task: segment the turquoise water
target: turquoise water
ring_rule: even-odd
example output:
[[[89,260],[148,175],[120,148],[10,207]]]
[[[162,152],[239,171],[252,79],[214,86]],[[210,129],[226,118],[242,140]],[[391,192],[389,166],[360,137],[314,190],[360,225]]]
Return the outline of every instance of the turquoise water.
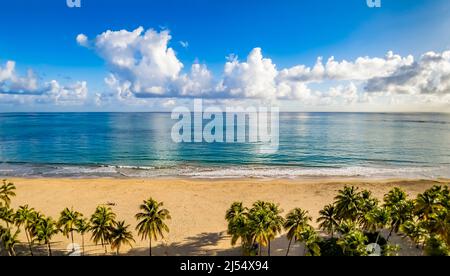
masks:
[[[445,114],[376,114],[354,113],[280,113],[280,144],[278,153],[266,154],[260,152],[261,143],[228,144],[220,143],[174,143],[171,138],[171,130],[175,121],[170,118],[170,113],[70,113],[0,114],[0,176],[71,177],[135,177],[180,176],[207,178],[238,177],[300,177],[333,176],[402,177],[450,177],[450,116]]]

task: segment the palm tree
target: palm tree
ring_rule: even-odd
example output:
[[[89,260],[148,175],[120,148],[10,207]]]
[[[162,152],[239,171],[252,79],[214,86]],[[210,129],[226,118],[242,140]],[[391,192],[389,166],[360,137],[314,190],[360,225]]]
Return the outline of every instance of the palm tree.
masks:
[[[169,228],[165,222],[165,220],[172,219],[168,210],[163,208],[163,202],[158,202],[151,198],[146,200],[141,204],[139,208],[142,211],[135,215],[135,217],[138,222],[136,229],[143,240],[149,238],[149,255],[152,256],[152,238],[156,241],[159,237],[164,238],[164,232],[169,232]]]
[[[433,234],[427,239],[424,250],[427,256],[449,256],[450,252],[450,248],[446,242],[442,237],[438,235]]]
[[[128,229],[130,225],[125,226],[125,222],[124,221],[120,221],[115,224],[115,225],[112,231],[111,236],[111,248],[112,250],[116,250],[116,254],[119,255],[121,245],[127,245],[132,246],[132,242],[136,242],[133,238],[132,233]]]
[[[50,243],[53,236],[57,234],[59,231],[55,221],[51,218],[50,217],[42,219],[41,219],[37,222],[35,235],[38,242],[47,245],[48,251],[48,256],[52,256],[51,244]]]
[[[434,189],[430,189],[421,194],[418,195],[415,201],[415,211],[416,215],[418,215],[420,219],[428,220],[429,216],[438,210],[442,208],[440,194]]]
[[[271,240],[275,238],[281,231],[284,223],[284,218],[280,215],[282,211],[277,204],[262,201],[258,201],[253,204],[251,211],[250,209],[249,218],[249,224],[250,232],[254,240],[260,244],[259,251],[259,255],[261,255],[261,246],[267,246],[268,250],[268,254],[270,257],[270,250]]]
[[[390,208],[394,207],[401,202],[407,200],[407,195],[404,191],[397,187],[395,187],[395,188],[388,192],[384,197],[384,206],[388,208]]]
[[[336,230],[339,234],[344,235],[345,235],[353,231],[354,231],[358,230],[358,226],[356,222],[353,220],[342,220]]]
[[[258,255],[261,256],[261,251],[263,246],[268,246],[269,240],[271,234],[269,228],[269,222],[268,224],[269,219],[266,210],[262,209],[257,210],[257,209],[252,208],[249,214],[249,228],[251,235],[253,239],[252,243],[258,243],[259,252]]]
[[[359,215],[362,202],[361,196],[360,195],[355,187],[350,187],[346,186],[343,190],[338,190],[338,194],[335,198],[335,204],[337,212],[337,216],[340,220],[344,220],[348,219],[356,221]]]
[[[9,228],[9,225],[14,223],[14,220],[15,214],[14,210],[10,208],[7,206],[0,206],[0,220],[2,220],[6,223],[6,227]]]
[[[340,240],[337,242],[339,246],[341,246],[343,253],[348,256],[363,256],[367,255],[366,243],[368,239],[364,234],[364,233],[358,230],[353,230],[342,236]]]
[[[33,215],[35,212],[35,210],[27,205],[23,205],[25,206],[20,206],[15,215],[15,221],[16,225],[20,228],[23,224],[31,256],[33,256],[32,246],[31,235],[32,237],[31,231],[33,219]]]
[[[248,208],[244,207],[242,202],[234,202],[231,206],[226,212],[225,218],[228,223],[227,232],[231,237],[231,243],[233,247],[240,238],[244,249],[249,243],[247,227],[248,229]]]
[[[367,231],[374,233],[377,233],[377,237],[375,243],[378,243],[379,238],[381,234],[381,230],[387,225],[388,225],[391,220],[390,213],[387,208],[382,208],[378,207],[373,210],[365,215],[365,223],[363,224],[363,228],[366,232]]]
[[[360,194],[360,206],[359,211],[363,213],[367,213],[377,208],[379,203],[379,200],[372,196],[372,192],[371,192],[367,190],[363,190]]]
[[[113,212],[111,208],[102,206],[98,206],[95,211],[90,220],[92,234],[92,238],[96,245],[100,242],[102,246],[105,250],[105,253],[107,253],[107,249],[106,245],[110,240],[111,234],[114,224],[116,216]]]
[[[419,248],[420,244],[424,244],[426,240],[428,235],[427,231],[423,227],[422,223],[411,220],[404,222],[400,227],[400,231],[402,232],[404,237],[408,237],[409,238],[415,243],[417,248]]]
[[[303,210],[299,208],[296,208],[287,214],[285,222],[284,227],[287,232],[287,237],[289,240],[288,248],[287,249],[286,256],[288,256],[291,244],[293,239],[295,238],[296,242],[299,238],[301,232],[302,233],[308,225],[308,224],[312,219],[313,218],[308,215],[308,212]]]
[[[38,225],[41,221],[46,219],[46,216],[43,214],[39,212],[33,212],[31,215],[29,228],[30,238],[33,240],[36,236],[37,231],[37,227]]]
[[[269,229],[270,233],[268,243],[268,256],[270,256],[271,248],[271,240],[276,238],[277,235],[282,232],[283,226],[285,222],[283,216],[280,214],[284,211],[278,207],[280,206],[278,205],[273,203],[269,203],[268,205],[269,225]]]
[[[388,242],[393,232],[398,233],[401,225],[410,220],[413,218],[414,204],[414,202],[410,200],[402,200],[392,205],[389,207],[387,209],[391,218],[390,229],[389,234],[386,240]]]
[[[305,245],[304,251],[304,255],[309,256],[320,256],[321,252],[319,244],[319,238],[316,232],[312,226],[308,225],[300,232],[299,239],[299,241],[303,242]]]
[[[7,180],[2,180],[3,184],[4,185],[0,186],[0,200],[3,201],[6,207],[9,207],[11,202],[11,198],[15,196],[16,195],[15,192],[16,188],[14,184],[10,182],[7,182]]]
[[[82,214],[72,209],[65,208],[60,214],[60,217],[57,223],[58,228],[62,228],[62,232],[68,239],[70,234],[72,244],[74,244],[74,238],[73,233],[76,229],[75,223],[82,217]]]
[[[85,253],[85,245],[84,236],[90,229],[90,225],[88,220],[84,218],[79,218],[75,223],[76,231],[81,235],[82,241],[82,254],[84,257]]]
[[[19,243],[18,237],[20,230],[16,230],[13,234],[10,228],[2,228],[0,225],[0,240],[3,244],[9,256],[15,256],[16,254],[14,247]]]
[[[335,206],[331,204],[330,204],[326,206],[325,206],[323,210],[319,211],[319,213],[320,217],[316,220],[319,224],[319,228],[325,231],[326,233],[331,234],[331,238],[335,237],[334,236],[335,231],[339,225],[339,221],[337,218],[337,210]]]

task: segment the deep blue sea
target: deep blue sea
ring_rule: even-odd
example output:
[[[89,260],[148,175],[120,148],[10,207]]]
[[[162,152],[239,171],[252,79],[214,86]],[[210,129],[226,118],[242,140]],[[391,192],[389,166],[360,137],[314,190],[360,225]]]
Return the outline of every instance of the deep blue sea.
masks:
[[[178,176],[201,178],[265,177],[285,178],[327,176],[332,177],[417,177],[429,178],[450,177],[450,115],[442,114],[377,114],[355,113],[280,113],[280,140],[279,151],[275,153],[260,153],[261,143],[228,144],[220,143],[174,143],[171,138],[171,130],[175,122],[168,113],[9,113],[2,113],[0,117],[0,177],[20,176],[43,177],[155,177]]]

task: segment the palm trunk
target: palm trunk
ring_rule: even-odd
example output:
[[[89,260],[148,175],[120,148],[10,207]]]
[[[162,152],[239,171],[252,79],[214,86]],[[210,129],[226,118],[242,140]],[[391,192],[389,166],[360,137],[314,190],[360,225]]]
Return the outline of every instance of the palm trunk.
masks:
[[[69,232],[71,233],[71,239],[73,245],[74,243],[73,231]]]
[[[394,228],[395,227],[391,227],[391,229],[388,236],[386,240],[386,242],[388,242],[393,232]]]
[[[375,242],[377,245],[381,234],[381,231],[379,231]]]
[[[29,234],[27,230],[25,230],[26,236],[28,243],[31,256],[33,256],[32,248],[30,239]]]
[[[107,248],[103,238],[101,240],[102,247],[104,247],[105,253],[106,255],[107,253]]]
[[[82,256],[86,255],[85,254],[84,243],[84,233],[82,236]]]
[[[15,247],[11,247],[10,249],[10,253],[12,256],[16,256],[16,254],[14,248]]]
[[[116,255],[119,256],[120,247],[118,246],[116,251]]]
[[[47,244],[48,248],[48,256],[52,256],[52,254],[50,242]]]
[[[271,243],[269,238],[268,245],[268,256],[270,257]]]
[[[149,239],[149,256],[152,256],[152,245],[151,236]]]
[[[292,237],[289,241],[288,247],[287,250],[286,256],[288,256],[290,249],[293,238]]]
[[[262,254],[262,249],[261,244],[258,243],[258,249],[259,251],[258,256],[261,256]]]

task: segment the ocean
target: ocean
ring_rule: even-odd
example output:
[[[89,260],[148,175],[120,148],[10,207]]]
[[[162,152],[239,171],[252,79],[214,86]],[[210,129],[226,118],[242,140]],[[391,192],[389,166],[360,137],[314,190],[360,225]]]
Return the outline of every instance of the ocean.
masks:
[[[355,113],[280,113],[279,150],[273,153],[260,152],[261,143],[174,143],[171,138],[171,130],[175,122],[169,113],[1,113],[0,118],[0,177],[186,177],[199,178],[238,178],[243,177],[266,178],[332,177],[410,178],[450,178],[450,114],[389,114]]]

